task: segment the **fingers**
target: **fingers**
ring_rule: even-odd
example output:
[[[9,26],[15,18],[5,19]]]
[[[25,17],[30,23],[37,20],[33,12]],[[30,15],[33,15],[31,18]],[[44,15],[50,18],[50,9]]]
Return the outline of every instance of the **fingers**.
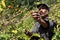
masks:
[[[39,16],[31,16],[35,19],[39,18]]]
[[[26,29],[24,33],[26,34],[27,30]]]
[[[25,31],[25,35],[26,34],[30,31],[26,29]]]
[[[32,34],[29,30],[25,30],[25,34],[30,37]]]
[[[33,13],[32,16],[35,20],[36,19],[40,17],[40,15],[36,13]]]

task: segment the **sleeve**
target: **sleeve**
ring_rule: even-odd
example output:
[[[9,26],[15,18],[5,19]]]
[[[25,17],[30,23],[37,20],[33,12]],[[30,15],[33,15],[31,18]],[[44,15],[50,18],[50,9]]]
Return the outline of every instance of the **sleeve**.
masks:
[[[45,21],[48,25],[49,28],[54,28],[54,22],[53,21],[45,20]]]
[[[38,28],[39,30],[40,25],[37,21],[34,25],[33,30],[32,28],[32,33],[38,33]]]
[[[54,22],[50,21],[49,22],[49,26],[52,27],[54,26]]]
[[[49,21],[50,28],[51,27],[56,27],[57,26],[57,22],[51,21]]]
[[[56,28],[56,22],[50,21],[49,22],[49,27],[53,32],[54,28]]]
[[[48,24],[48,28],[50,28],[52,32],[54,29],[54,28],[58,28],[55,26],[57,26],[57,22],[46,20],[44,21]]]

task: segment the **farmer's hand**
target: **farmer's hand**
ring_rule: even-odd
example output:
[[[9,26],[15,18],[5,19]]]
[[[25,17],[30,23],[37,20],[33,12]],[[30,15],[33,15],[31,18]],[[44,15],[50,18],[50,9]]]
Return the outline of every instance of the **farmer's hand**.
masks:
[[[32,17],[36,20],[38,20],[40,18],[40,14],[39,14],[36,12],[31,12]]]
[[[29,30],[26,29],[24,33],[28,36],[30,37],[32,34]]]
[[[41,17],[43,16],[39,14],[42,14],[39,12],[32,12],[31,14],[33,18],[37,21],[45,28],[49,27],[47,26],[49,25],[45,22],[47,21],[44,21]]]

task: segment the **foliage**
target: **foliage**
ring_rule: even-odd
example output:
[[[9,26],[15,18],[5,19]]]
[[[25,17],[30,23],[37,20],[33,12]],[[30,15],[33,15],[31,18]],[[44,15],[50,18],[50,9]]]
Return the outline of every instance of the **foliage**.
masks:
[[[60,38],[60,2],[59,4],[60,1],[58,0],[45,0],[47,1],[43,0],[0,0],[0,40],[29,40],[30,38],[31,37],[27,37],[24,33],[24,30],[27,29],[29,29],[31,31],[32,30],[31,27],[32,29],[34,25],[34,21],[32,17],[31,16],[30,11],[36,10],[37,9],[36,6],[37,5],[40,3],[44,3],[48,5],[51,9],[50,10],[49,19],[52,20],[57,21],[58,25],[57,26],[57,30],[56,27],[54,31],[55,33],[55,34],[52,39],[53,40],[59,40]],[[38,34],[34,34],[36,36],[40,36]],[[42,38],[39,40],[44,40]]]

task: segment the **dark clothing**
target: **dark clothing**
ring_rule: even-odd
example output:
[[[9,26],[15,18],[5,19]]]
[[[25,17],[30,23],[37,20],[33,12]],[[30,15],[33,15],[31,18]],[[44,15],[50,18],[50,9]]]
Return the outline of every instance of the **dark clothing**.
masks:
[[[48,18],[45,18],[44,20],[49,26],[46,28],[45,28],[38,22],[36,22],[32,31],[32,33],[39,33],[41,38],[44,38],[44,40],[51,40],[54,33],[53,34],[54,26],[54,22],[48,20]]]
[[[41,37],[33,36],[29,39],[32,40],[39,40],[40,38]]]

